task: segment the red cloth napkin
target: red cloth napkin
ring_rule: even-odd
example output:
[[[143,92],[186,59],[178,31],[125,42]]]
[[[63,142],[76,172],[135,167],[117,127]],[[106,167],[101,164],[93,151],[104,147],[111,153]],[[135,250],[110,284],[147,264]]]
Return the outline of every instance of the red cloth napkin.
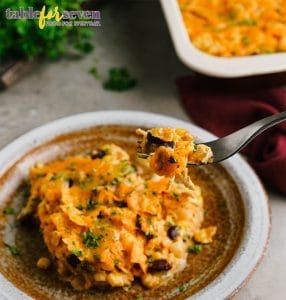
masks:
[[[196,76],[188,76],[177,79],[177,84],[183,105],[195,123],[221,137],[229,134],[249,124],[267,116],[286,110],[286,89],[282,88],[264,88],[264,85],[251,84],[249,81],[242,87],[238,86],[236,81],[233,85],[233,81],[213,79]],[[286,122],[283,122],[259,136],[246,147],[243,152],[247,157],[249,162],[265,182],[276,188],[281,192],[286,193]]]

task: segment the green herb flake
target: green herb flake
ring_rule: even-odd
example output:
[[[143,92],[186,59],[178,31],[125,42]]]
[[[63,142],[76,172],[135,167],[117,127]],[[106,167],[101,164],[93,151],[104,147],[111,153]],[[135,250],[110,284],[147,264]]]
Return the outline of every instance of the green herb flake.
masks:
[[[78,182],[78,184],[81,190],[82,189],[83,190],[87,188],[87,182],[83,180],[82,180]]]
[[[36,178],[39,178],[37,179],[42,178],[46,176],[46,173],[38,173],[37,175],[36,173]]]
[[[179,199],[180,198],[178,193],[174,192],[173,191],[172,195],[175,199],[176,200],[178,201]]]
[[[248,36],[243,36],[241,39],[242,44],[247,46],[248,45],[250,44],[251,40]]]
[[[198,148],[198,146],[199,145],[195,144],[193,146],[193,153],[197,152]]]
[[[64,173],[59,173],[52,175],[50,179],[50,181],[55,181],[59,179],[61,179],[65,181],[68,181],[69,179],[68,175]]]
[[[81,256],[82,255],[82,251],[80,250],[75,249],[71,251],[71,253],[77,256]]]
[[[200,253],[202,251],[203,247],[201,244],[195,244],[189,247],[188,248],[188,252],[193,254],[197,254],[196,255]]]
[[[154,224],[152,217],[148,216],[146,218],[146,222],[151,225],[153,226]]]
[[[96,254],[93,256],[95,260],[100,260],[101,259],[101,255],[100,254]]]
[[[236,17],[236,13],[234,11],[230,11],[228,12],[226,17],[228,21],[232,22],[235,21]]]
[[[96,203],[91,199],[89,199],[87,205],[86,206],[86,210],[89,211],[94,210],[94,209],[96,205]]]
[[[107,80],[103,83],[103,88],[108,90],[117,91],[125,91],[131,89],[136,86],[137,82],[134,78],[131,77],[127,69],[125,68],[120,68],[114,67],[116,68],[111,68],[109,71],[109,76]]]
[[[120,179],[118,178],[113,178],[110,183],[112,185],[118,185],[120,183]]]
[[[87,231],[83,233],[83,243],[89,248],[97,248],[99,245],[99,241],[102,240],[103,236],[101,235],[95,234],[91,231],[93,230],[88,229]]]
[[[14,245],[5,244],[5,246],[9,249],[10,253],[14,256],[19,256],[20,254],[20,252],[18,248]]]
[[[256,26],[257,24],[258,23],[254,20],[250,20],[251,19],[247,20],[243,20],[237,23],[237,25],[242,26]]]
[[[76,207],[77,209],[82,211],[84,208],[82,205],[80,205]]]
[[[169,227],[174,226],[174,223],[170,221],[167,221],[165,224],[165,226]]]
[[[75,170],[76,168],[76,164],[73,162],[69,164],[67,168],[70,170]]]
[[[6,207],[3,211],[4,214],[9,215],[14,215],[15,213],[15,212],[14,208],[10,207]]]
[[[119,264],[120,263],[118,259],[115,259],[114,261],[114,265],[116,268]]]
[[[186,291],[187,290],[187,286],[188,285],[184,284],[179,287],[179,291],[182,293]]]
[[[121,168],[120,170],[123,176],[125,176],[135,172],[135,170],[133,166],[131,165],[129,161],[123,161],[121,164]]]
[[[111,213],[111,215],[116,215],[117,214],[116,210],[112,210]]]
[[[145,235],[148,239],[152,239],[157,237],[158,236],[153,233],[149,231],[147,231],[146,230]]]
[[[153,258],[152,255],[147,255],[147,258],[146,263],[149,264],[153,262]]]
[[[89,71],[89,72],[94,78],[98,80],[99,78],[100,80],[100,77],[97,67],[93,66],[95,67],[92,67]]]

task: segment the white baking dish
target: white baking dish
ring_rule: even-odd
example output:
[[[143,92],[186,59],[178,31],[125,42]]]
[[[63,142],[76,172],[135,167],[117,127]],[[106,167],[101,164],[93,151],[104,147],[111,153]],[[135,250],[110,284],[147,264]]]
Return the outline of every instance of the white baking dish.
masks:
[[[201,73],[212,76],[221,77],[239,77],[272,73],[286,71],[286,53],[268,54],[250,56],[227,58],[211,56],[197,49],[191,42],[184,23],[177,0],[160,0],[168,25],[174,44],[177,54],[184,64],[193,69]]]

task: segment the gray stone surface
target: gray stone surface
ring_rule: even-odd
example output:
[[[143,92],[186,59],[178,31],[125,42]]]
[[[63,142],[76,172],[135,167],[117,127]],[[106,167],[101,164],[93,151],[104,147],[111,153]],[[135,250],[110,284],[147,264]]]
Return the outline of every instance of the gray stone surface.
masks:
[[[187,120],[188,117],[180,105],[176,91],[174,81],[176,77],[190,72],[176,57],[160,7],[157,1],[147,1],[126,1],[125,3],[113,1],[113,5],[106,6],[102,12],[102,27],[95,29],[95,40],[96,48],[93,53],[80,60],[75,61],[63,60],[53,63],[45,63],[36,70],[7,91],[0,93],[0,148],[20,135],[35,127],[64,116],[89,111],[119,109],[126,109],[156,112]],[[234,297],[238,300],[253,299],[285,299],[286,289],[286,254],[286,203],[284,197],[269,191],[273,217],[273,228],[268,251],[265,258],[245,287]],[[138,86],[133,90],[121,93],[105,91],[101,86],[101,82],[94,79],[88,72],[89,68],[96,65],[104,78],[109,68],[115,66],[127,66],[133,76],[138,79]]]

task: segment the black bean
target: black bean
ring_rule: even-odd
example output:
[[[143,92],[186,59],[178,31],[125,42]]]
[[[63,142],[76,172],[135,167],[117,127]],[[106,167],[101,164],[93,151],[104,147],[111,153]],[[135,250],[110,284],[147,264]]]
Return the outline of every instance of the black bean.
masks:
[[[171,226],[170,228],[169,226],[167,233],[168,237],[172,240],[175,240],[179,235],[180,234],[179,229],[177,226]]]
[[[138,214],[137,213],[136,218],[135,224],[137,228],[141,229],[141,216]]]
[[[116,201],[115,204],[116,207],[123,208],[127,207],[127,203],[124,201]]]
[[[91,157],[94,161],[94,159],[99,159],[103,158],[106,154],[106,151],[102,150],[99,150],[95,153],[93,153],[92,152]]]
[[[75,255],[73,254],[72,254],[67,257],[67,261],[72,267],[76,268],[77,266],[80,262],[79,258]]]
[[[93,189],[91,192],[91,196],[93,197],[97,196],[98,192],[96,189]]]
[[[159,259],[151,262],[150,263],[148,267],[148,272],[153,273],[153,272],[166,271],[171,269],[172,267],[172,265],[165,259]]]
[[[154,136],[149,132],[147,134],[147,143],[150,144],[154,144],[158,146],[163,146],[167,147],[174,148],[175,144],[173,141],[164,141],[164,140]]]
[[[74,185],[74,181],[72,179],[68,179],[68,187],[70,188]]]
[[[100,211],[98,215],[97,216],[98,219],[103,219],[105,216],[103,212],[104,211]]]
[[[173,156],[171,156],[168,161],[169,162],[173,164],[178,162],[177,161]]]
[[[141,270],[141,267],[139,263],[134,263],[133,266],[134,269],[137,270]]]

